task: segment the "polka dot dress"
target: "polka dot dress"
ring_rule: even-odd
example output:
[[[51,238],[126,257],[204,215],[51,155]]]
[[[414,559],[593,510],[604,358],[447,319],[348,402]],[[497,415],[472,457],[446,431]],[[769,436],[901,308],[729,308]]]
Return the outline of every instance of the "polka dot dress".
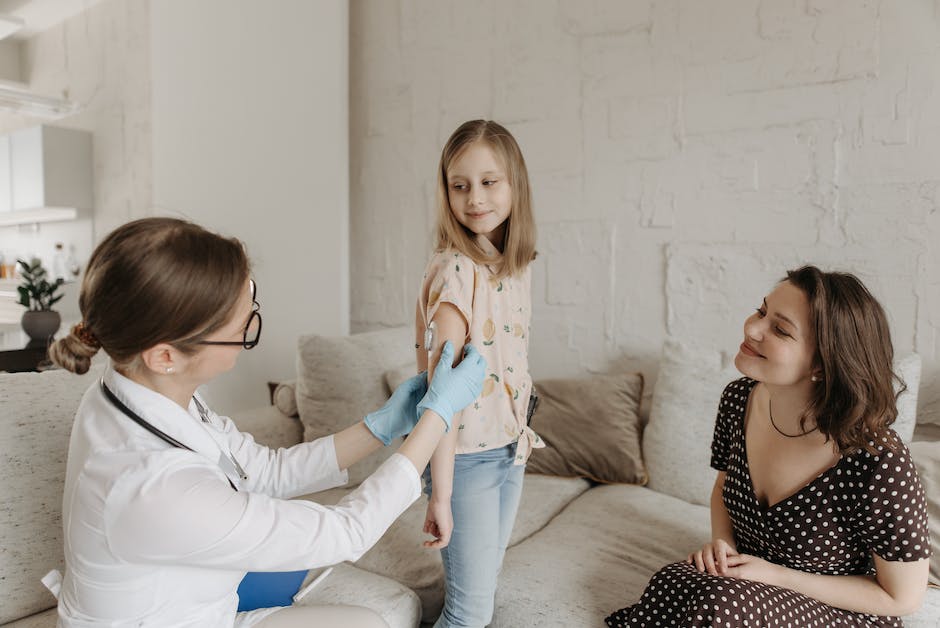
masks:
[[[744,420],[748,397],[756,382],[745,377],[726,386],[720,403],[712,447],[712,467],[727,474],[722,498],[732,521],[737,550],[794,569],[826,575],[874,574],[873,552],[888,561],[916,561],[930,556],[925,496],[907,449],[891,429],[875,446],[876,455],[862,449],[842,456],[838,462],[791,496],[769,507],[760,506],[751,484],[744,445]],[[654,575],[638,603],[609,615],[605,622],[612,628],[631,626],[789,626],[798,627],[861,626],[903,626],[901,619],[855,613],[835,608],[790,590],[761,583],[700,573],[692,565],[681,562],[666,566]]]

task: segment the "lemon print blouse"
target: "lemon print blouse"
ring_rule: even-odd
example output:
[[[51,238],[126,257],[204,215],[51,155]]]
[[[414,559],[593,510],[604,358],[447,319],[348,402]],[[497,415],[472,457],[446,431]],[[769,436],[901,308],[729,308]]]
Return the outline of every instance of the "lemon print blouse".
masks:
[[[528,345],[531,308],[530,271],[528,267],[519,275],[497,279],[489,265],[475,263],[471,258],[452,250],[434,253],[427,266],[419,298],[418,311],[424,315],[424,323],[431,321],[442,303],[450,303],[458,309],[467,322],[470,341],[486,359],[488,369],[481,395],[453,420],[453,424],[458,431],[457,454],[477,452],[502,447],[518,441],[515,464],[525,464],[533,448],[544,447],[544,443],[526,424],[526,416],[532,385],[528,367]],[[476,241],[489,255],[499,253],[485,236],[478,236]]]

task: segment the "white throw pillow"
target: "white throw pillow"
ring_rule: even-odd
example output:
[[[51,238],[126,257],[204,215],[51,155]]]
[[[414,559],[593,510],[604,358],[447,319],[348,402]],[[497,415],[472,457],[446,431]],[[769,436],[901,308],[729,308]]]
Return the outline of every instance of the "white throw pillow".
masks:
[[[732,365],[722,367],[722,357],[719,352],[696,347],[670,337],[665,341],[658,377],[654,388],[649,422],[643,436],[642,448],[649,476],[648,488],[699,505],[708,505],[716,473],[710,466],[711,446],[715,419],[721,394],[726,384],[742,376]]]
[[[380,408],[389,397],[384,375],[387,370],[414,358],[414,330],[406,326],[340,337],[309,335],[300,337],[297,370],[296,399],[300,418],[304,426],[304,440],[309,441],[335,433],[363,419],[366,414]],[[369,475],[396,450],[402,440],[398,439],[389,446],[381,449],[349,469],[349,484],[358,484]]]
[[[906,390],[897,398],[897,405],[898,415],[894,423],[891,427],[897,432],[904,442],[908,444],[912,442],[917,416],[918,394],[921,376],[921,358],[919,354],[912,353],[900,358],[895,357],[894,370],[906,385]],[[895,389],[899,388],[896,383]]]
[[[658,377],[654,388],[649,422],[643,437],[643,452],[649,475],[649,488],[695,504],[709,505],[711,491],[717,472],[710,467],[711,445],[720,395],[728,383],[742,376],[732,364],[723,365],[720,352],[693,346],[676,338],[666,338]],[[917,394],[920,379],[921,359],[916,353],[895,360],[894,368],[907,385],[907,389],[898,399],[898,417],[892,426],[906,443],[911,441],[916,420]]]

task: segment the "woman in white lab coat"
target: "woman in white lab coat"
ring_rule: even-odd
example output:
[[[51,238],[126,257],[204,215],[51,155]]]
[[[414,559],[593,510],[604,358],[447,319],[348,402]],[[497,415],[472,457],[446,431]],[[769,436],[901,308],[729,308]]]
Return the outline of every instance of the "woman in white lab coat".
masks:
[[[100,347],[111,359],[105,375],[87,390],[76,415],[69,450],[63,505],[66,568],[58,604],[60,627],[136,626],[193,627],[385,626],[379,615],[358,607],[286,607],[238,613],[236,589],[245,572],[299,570],[359,559],[381,536],[389,526],[420,494],[419,477],[455,412],[471,402],[480,392],[486,364],[471,348],[457,368],[438,369],[429,387],[420,375],[402,385],[383,408],[333,436],[273,452],[206,407],[195,389],[232,368],[242,350],[256,346],[262,329],[256,290],[242,244],[179,219],[151,218],[127,223],[107,236],[90,258],[80,295],[81,323],[49,349],[54,362],[80,374]],[[346,483],[346,468],[406,432],[410,437],[377,471],[334,507],[290,498]]]

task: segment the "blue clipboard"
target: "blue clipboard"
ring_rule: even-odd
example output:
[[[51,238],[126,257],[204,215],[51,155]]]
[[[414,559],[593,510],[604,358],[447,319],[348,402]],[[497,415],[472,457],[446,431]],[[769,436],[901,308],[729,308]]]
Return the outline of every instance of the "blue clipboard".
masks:
[[[298,592],[308,572],[307,570],[286,572],[248,572],[240,583],[237,592],[239,597],[238,612],[256,609],[292,605],[292,596]]]

